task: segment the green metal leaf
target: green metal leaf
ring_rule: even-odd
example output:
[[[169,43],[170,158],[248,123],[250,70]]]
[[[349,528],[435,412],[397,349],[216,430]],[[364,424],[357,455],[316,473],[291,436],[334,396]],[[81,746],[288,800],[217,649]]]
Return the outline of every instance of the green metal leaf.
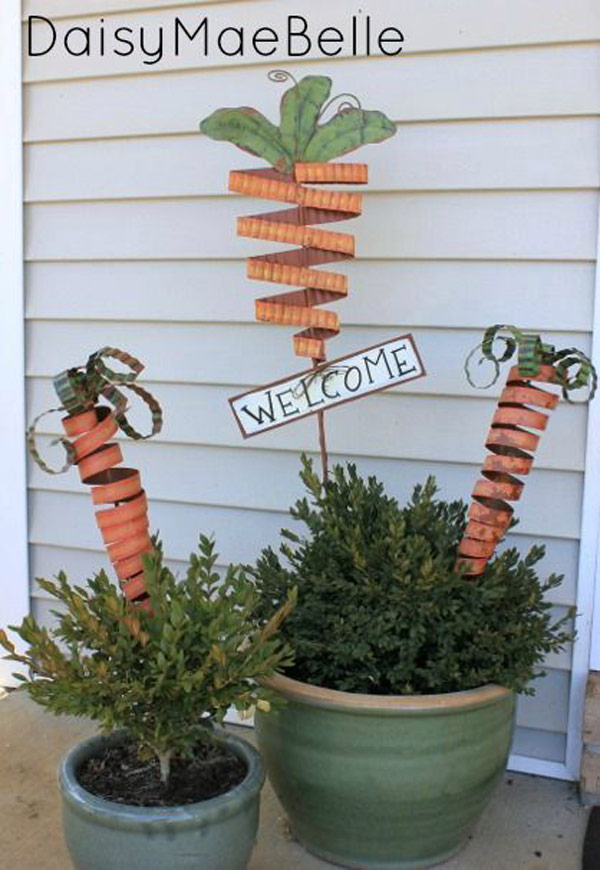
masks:
[[[332,83],[330,78],[322,76],[306,76],[299,83],[288,90],[284,95],[281,102],[281,121],[280,126],[281,140],[284,148],[298,160],[302,160],[306,148],[316,129],[321,111],[331,92]]]
[[[326,162],[350,152],[364,145],[383,141],[396,133],[396,126],[380,111],[367,111],[360,109],[347,109],[333,117],[330,121],[319,127],[310,141],[304,154],[304,160],[308,162]]]
[[[283,147],[279,129],[258,111],[248,107],[219,109],[201,122],[200,131],[214,140],[231,142],[243,150],[265,160],[281,172],[290,172],[293,167],[293,156]]]

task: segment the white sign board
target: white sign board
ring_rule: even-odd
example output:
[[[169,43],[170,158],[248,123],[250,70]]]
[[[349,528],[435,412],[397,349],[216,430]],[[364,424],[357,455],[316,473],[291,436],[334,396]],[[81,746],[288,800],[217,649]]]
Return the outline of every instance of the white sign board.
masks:
[[[378,391],[425,376],[426,372],[412,335],[408,334],[368,348],[237,396],[230,399],[231,407],[244,437],[248,438]]]

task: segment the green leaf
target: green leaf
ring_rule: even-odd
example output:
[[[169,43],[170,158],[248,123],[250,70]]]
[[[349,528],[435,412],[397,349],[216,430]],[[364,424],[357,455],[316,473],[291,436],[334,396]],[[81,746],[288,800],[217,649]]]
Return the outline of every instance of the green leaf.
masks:
[[[279,129],[258,111],[248,107],[219,109],[201,122],[200,129],[202,133],[215,140],[231,142],[243,150],[265,160],[280,172],[291,172],[293,165],[293,157],[283,146]]]
[[[333,117],[330,121],[319,127],[310,141],[304,153],[304,159],[308,162],[326,162],[350,152],[364,145],[383,141],[396,133],[396,125],[382,113],[378,111],[367,111],[360,109],[347,109]]]
[[[9,640],[4,630],[0,630],[0,646],[4,647],[9,653],[15,653],[15,646]]]
[[[328,77],[320,76],[306,76],[298,84],[286,91],[281,102],[281,121],[280,125],[281,139],[284,148],[298,160],[302,160],[306,148],[316,129],[320,113],[331,92],[332,81]]]
[[[179,628],[184,623],[185,619],[185,612],[181,603],[177,600],[173,600],[171,604],[171,623],[175,628]]]

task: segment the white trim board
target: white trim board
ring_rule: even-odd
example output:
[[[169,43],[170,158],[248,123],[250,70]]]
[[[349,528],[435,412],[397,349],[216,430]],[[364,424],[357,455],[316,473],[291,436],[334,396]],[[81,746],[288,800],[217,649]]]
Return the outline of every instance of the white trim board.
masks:
[[[589,562],[588,569],[594,580],[594,593],[591,603],[593,607],[593,616],[591,622],[590,670],[600,670],[600,565],[598,561],[598,555],[600,543],[600,484],[598,476],[600,469],[600,394],[590,406],[588,430],[587,459],[592,465],[586,467],[586,479],[589,475],[590,499],[595,496],[594,513],[590,509],[589,524],[589,546],[595,558]],[[598,369],[600,365],[600,216],[599,218],[598,243],[598,252],[596,269],[594,324],[594,334],[592,360]],[[584,523],[586,518],[585,509],[587,505],[584,500]]]
[[[600,569],[599,558],[600,536],[600,392],[588,406],[587,438],[585,464],[585,473],[579,558],[576,610],[577,639],[573,647],[565,761],[564,765],[522,756],[511,756],[508,766],[511,770],[579,782],[583,741],[583,723],[586,689],[589,670],[600,670]],[[592,350],[590,358],[600,373],[600,268],[600,224],[599,220]]]
[[[589,670],[600,670],[600,569],[599,558],[600,536],[600,393],[591,403],[588,410],[588,420],[582,526],[579,567],[577,609],[578,615],[577,623],[578,637],[574,649],[566,764],[573,778],[580,779],[580,773],[584,708],[586,686]],[[600,365],[600,219],[599,215],[594,305],[592,361],[599,372]]]
[[[560,763],[516,754],[512,754],[509,758],[507,768],[508,771],[528,774],[570,781],[573,781],[579,777],[572,776],[566,765]]]
[[[21,35],[21,0],[3,0],[0,4],[0,156],[0,272],[2,279],[0,298],[0,369],[3,375],[0,381],[0,405],[5,415],[0,428],[0,446],[4,467],[7,471],[0,489],[0,526],[5,544],[0,572],[0,626],[19,623],[29,610],[26,462],[24,434],[25,419],[24,340],[22,108]],[[0,659],[0,685],[12,685],[10,674],[16,667]]]

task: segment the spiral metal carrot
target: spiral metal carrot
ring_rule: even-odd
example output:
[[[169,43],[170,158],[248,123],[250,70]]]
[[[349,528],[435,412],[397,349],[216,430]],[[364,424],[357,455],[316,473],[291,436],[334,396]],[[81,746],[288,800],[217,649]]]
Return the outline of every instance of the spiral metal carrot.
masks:
[[[77,465],[82,482],[91,487],[93,504],[103,507],[95,513],[97,524],[125,597],[129,600],[147,606],[143,556],[154,551],[149,531],[148,504],[139,473],[136,469],[121,466],[123,458],[120,446],[111,440],[120,429],[131,438],[138,440],[151,437],[159,432],[162,426],[162,412],[159,404],[149,393],[133,382],[144,366],[129,354],[114,348],[105,348],[89,357],[87,366],[68,370],[54,379],[54,385],[62,404],[60,408],[46,412],[36,419],[28,431],[28,445],[32,457],[43,470],[52,474],[61,473],[73,464]],[[67,463],[59,470],[52,470],[41,458],[35,444],[35,426],[44,415],[67,410],[68,414],[62,421],[66,437],[59,438],[67,453]],[[125,416],[126,398],[116,385],[134,392],[149,408],[152,415],[152,432],[144,437],[130,426]],[[102,361],[106,358],[115,358],[130,368],[132,372],[120,373],[112,371]],[[104,397],[113,407],[97,404],[99,397]]]
[[[494,382],[498,379],[501,364],[517,353],[518,365],[511,368],[499,400],[486,441],[488,452],[481,471],[482,477],[476,483],[468,513],[468,523],[459,547],[456,568],[471,576],[481,575],[511,523],[514,511],[510,503],[520,500],[525,484],[518,476],[527,476],[532,468],[541,433],[546,429],[549,416],[560,400],[560,394],[534,385],[539,382],[560,387],[563,397],[569,401],[571,390],[588,387],[592,399],[598,383],[594,366],[585,354],[574,348],[558,351],[551,345],[543,343],[539,335],[523,333],[514,326],[495,325],[486,331],[481,347],[483,359],[493,363],[495,370]],[[496,338],[504,343],[504,352],[497,358],[493,348]],[[468,379],[474,385],[468,365],[479,347],[468,356],[465,368]]]
[[[296,163],[293,175],[285,175],[273,169],[231,171],[229,186],[231,191],[260,198],[295,204],[294,208],[238,219],[238,234],[243,237],[294,244],[301,247],[290,250],[248,258],[248,278],[301,288],[258,299],[256,303],[256,320],[303,327],[294,337],[295,354],[320,362],[326,358],[325,342],[339,333],[339,316],[330,310],[317,310],[317,306],[345,298],[348,292],[347,277],[343,274],[316,269],[317,266],[353,258],[355,254],[354,237],[350,234],[320,229],[321,225],[354,218],[362,213],[362,194],[306,188],[305,183],[322,184],[365,184],[369,178],[366,164]]]
[[[534,382],[557,383],[553,366],[543,365],[538,375],[524,379],[517,366],[511,369],[494,415],[486,443],[489,452],[482,466],[482,478],[476,482],[468,515],[468,524],[458,550],[459,556],[457,565],[472,576],[483,573],[499,542],[504,536],[511,522],[514,510],[510,503],[520,499],[525,484],[516,475],[525,476],[530,473],[541,435],[527,430],[545,431],[549,417],[548,413],[556,407],[560,398],[558,394],[534,386]]]

